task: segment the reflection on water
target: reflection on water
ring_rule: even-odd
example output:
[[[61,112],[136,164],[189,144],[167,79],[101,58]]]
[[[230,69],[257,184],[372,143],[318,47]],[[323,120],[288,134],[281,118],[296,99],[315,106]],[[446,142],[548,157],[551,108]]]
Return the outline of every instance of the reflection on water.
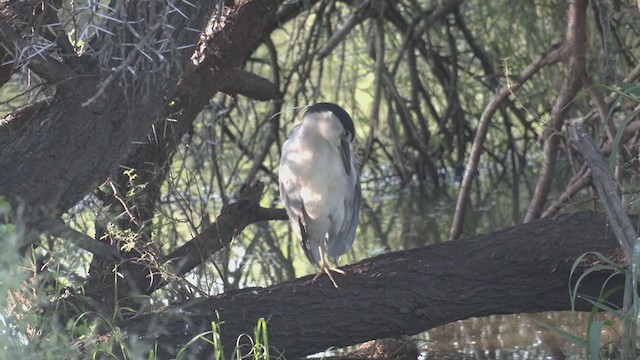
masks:
[[[545,323],[586,340],[589,314],[585,313],[555,312],[546,313],[513,315],[499,315],[482,318],[474,318],[446,325],[429,331],[415,337],[421,352],[421,359],[581,359],[585,357],[583,349],[563,339],[555,333],[545,328],[541,323]],[[615,341],[619,337],[611,329],[605,328],[600,339],[602,345]],[[603,359],[608,358],[605,353]]]
[[[400,353],[397,346],[388,348],[386,354],[393,354],[390,359],[401,359],[416,358],[416,348],[419,360],[491,360],[500,359],[539,360],[585,359],[586,355],[583,348],[569,342],[541,324],[545,324],[583,339],[588,338],[589,313],[553,312],[536,314],[498,315],[464,320],[438,327],[412,337],[405,337],[393,341],[397,343],[405,342],[401,349],[407,352]],[[329,351],[323,354],[316,354],[313,358],[323,357],[341,359],[360,355],[356,358],[374,358],[362,349],[370,350],[372,346],[369,342],[361,345],[339,350]],[[600,345],[603,349],[600,359],[614,359],[618,354],[612,354],[607,344],[615,343],[621,330],[605,326],[600,337]],[[606,320],[606,314],[599,314],[596,320]],[[384,346],[377,346],[378,351]]]

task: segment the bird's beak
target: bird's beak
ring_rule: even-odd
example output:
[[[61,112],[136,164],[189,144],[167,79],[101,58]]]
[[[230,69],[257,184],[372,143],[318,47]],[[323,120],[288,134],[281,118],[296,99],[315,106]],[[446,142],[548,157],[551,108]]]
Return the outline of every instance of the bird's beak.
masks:
[[[350,146],[349,141],[346,134],[342,134],[340,138],[340,153],[342,158],[343,164],[345,167],[346,173],[349,177],[351,174],[351,168],[350,159],[351,161],[350,152]]]

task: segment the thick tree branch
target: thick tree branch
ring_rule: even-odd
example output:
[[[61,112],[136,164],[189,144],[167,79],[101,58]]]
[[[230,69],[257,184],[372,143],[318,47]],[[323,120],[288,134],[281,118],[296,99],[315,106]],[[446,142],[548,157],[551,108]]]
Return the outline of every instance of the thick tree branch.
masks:
[[[585,158],[586,163],[592,172],[594,181],[600,200],[617,239],[623,249],[628,264],[636,264],[634,249],[638,236],[632,225],[616,190],[616,186],[604,156],[599,151],[594,141],[579,124],[568,128],[570,138]],[[627,268],[623,312],[624,316],[633,316],[634,312],[629,313],[637,290],[634,288],[636,272]],[[625,321],[624,333],[622,341],[621,358],[629,358],[629,353],[635,349],[635,332],[631,331],[631,325],[636,319]]]
[[[413,334],[460,319],[495,314],[565,310],[571,309],[568,287],[596,260],[589,259],[578,265],[572,279],[568,277],[575,259],[588,251],[596,251],[615,259],[624,259],[601,214],[588,212],[516,226],[484,236],[432,245],[417,249],[393,253],[366,260],[344,268],[347,274],[338,278],[338,290],[325,278],[314,284],[310,276],[265,288],[250,288],[206,299],[201,299],[157,313],[143,315],[123,323],[121,327],[128,335],[158,346],[160,357],[168,358],[198,334],[211,329],[211,321],[219,324],[225,350],[234,348],[239,334],[251,334],[258,318],[268,319],[269,344],[289,358],[325,350],[332,346],[342,347],[371,339]],[[597,297],[610,273],[596,272],[587,277],[579,289],[580,294]],[[193,358],[205,358],[213,351],[203,341],[191,346]],[[624,283],[622,277],[613,277],[604,291]],[[591,310],[591,304],[580,300],[576,304],[577,310]],[[621,296],[615,296],[609,301],[621,305]]]
[[[143,199],[123,199],[117,200],[126,208],[135,208],[137,212],[141,212],[142,220],[138,225],[152,218],[156,201],[173,155],[184,134],[192,127],[192,123],[217,92],[224,89],[228,91],[265,99],[279,96],[277,87],[267,80],[240,69],[245,60],[263,34],[260,22],[265,22],[277,8],[276,1],[252,0],[237,3],[224,20],[225,26],[201,41],[198,52],[200,64],[189,67],[186,75],[177,86],[160,120],[156,121],[146,143],[138,145],[124,163],[125,167],[135,169],[138,181],[147,184],[146,195]],[[99,300],[115,292],[123,299],[132,299],[131,293],[151,293],[165,283],[166,277],[155,275],[168,258],[173,267],[168,270],[174,275],[180,276],[199,265],[215,252],[231,241],[234,235],[253,222],[272,219],[283,214],[273,213],[256,205],[256,201],[239,201],[224,208],[216,223],[206,229],[196,237],[171,254],[165,255],[150,249],[157,259],[151,264],[147,261],[134,261],[126,263],[127,273],[126,278],[117,284],[111,282],[108,286],[92,287],[96,291],[87,295]],[[95,268],[101,270],[91,273],[88,283],[99,281],[103,273],[110,273],[116,264],[102,265],[102,260],[94,258]],[[130,185],[128,177],[120,172],[115,180],[124,190]],[[148,248],[145,236],[140,236],[140,249]]]
[[[8,136],[19,128],[33,118],[38,111],[47,105],[47,101],[38,101],[26,105],[21,107],[17,109],[0,120],[0,137]]]
[[[240,69],[232,69],[226,80],[221,86],[220,91],[229,95],[242,95],[255,100],[266,101],[274,99],[279,96],[279,90],[273,83],[266,79],[250,72]]]
[[[0,139],[0,166],[8,171],[0,179],[0,192],[6,195],[14,205],[25,204],[27,218],[35,222],[51,213],[55,217],[65,211],[93,189],[121,164],[125,155],[134,152],[130,160],[144,162],[156,157],[146,155],[172,149],[196,116],[225,82],[232,70],[240,66],[255,44],[263,35],[261,26],[256,26],[256,19],[267,22],[277,10],[277,0],[253,0],[236,4],[226,26],[206,43],[206,57],[196,69],[191,68],[178,86],[165,79],[146,96],[144,102],[131,109],[122,106],[124,101],[122,89],[115,83],[106,89],[103,97],[86,107],[79,106],[95,93],[98,80],[90,76],[77,79],[70,94],[55,96],[38,114],[37,125]],[[140,147],[140,138],[149,131],[149,125],[161,118],[164,122],[163,110],[168,96],[174,100],[165,110],[175,120],[173,132],[177,137],[170,136],[156,146]],[[204,1],[202,7],[190,8],[189,18],[192,22],[170,16],[175,22],[176,43],[181,44],[185,41],[198,38],[188,26],[204,28],[208,3]],[[170,157],[166,155],[154,163],[163,164]],[[29,181],[16,181],[12,179],[27,179],[26,174],[30,174]],[[46,138],[37,135],[46,132]]]

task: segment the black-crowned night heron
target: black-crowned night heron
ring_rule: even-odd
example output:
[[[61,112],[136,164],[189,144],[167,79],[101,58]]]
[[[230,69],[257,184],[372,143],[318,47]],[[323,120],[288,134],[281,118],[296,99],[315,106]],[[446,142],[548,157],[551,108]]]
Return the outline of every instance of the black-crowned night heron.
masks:
[[[301,242],[305,255],[320,271],[314,278],[314,282],[325,272],[336,287],[338,287],[330,271],[345,274],[342,270],[330,267],[327,262],[327,257],[334,262],[352,246],[358,224],[361,205],[361,192],[357,159],[351,148],[351,143],[355,136],[354,124],[348,113],[338,105],[331,103],[318,103],[307,108],[303,116],[301,124],[294,129],[283,145],[280,163],[279,178],[280,195],[293,228]]]

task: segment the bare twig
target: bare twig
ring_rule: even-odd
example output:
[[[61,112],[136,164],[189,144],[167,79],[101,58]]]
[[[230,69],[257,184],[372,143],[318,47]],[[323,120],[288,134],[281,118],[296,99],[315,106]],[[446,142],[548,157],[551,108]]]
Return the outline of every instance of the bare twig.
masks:
[[[499,89],[484,110],[481,116],[465,171],[464,177],[459,192],[449,238],[456,239],[460,237],[466,209],[471,190],[471,185],[476,175],[483,146],[489,127],[492,117],[509,95],[516,91],[527,81],[541,69],[545,66],[558,62],[561,57],[561,47],[557,46],[553,46],[550,50],[540,56],[530,64],[520,73],[515,82]]]
[[[360,6],[353,12],[349,18],[333,35],[325,44],[323,48],[318,51],[317,55],[318,59],[322,59],[332,52],[333,49],[344,40],[354,27],[366,19],[369,15],[369,9],[371,2],[370,0],[366,0],[360,4]]]
[[[374,37],[370,56],[375,57],[375,72],[374,89],[373,102],[371,108],[369,120],[369,133],[367,137],[366,143],[362,160],[361,166],[365,166],[368,162],[372,152],[374,140],[376,139],[380,120],[380,111],[382,96],[382,82],[384,67],[385,42],[384,35],[384,31],[382,19],[376,19]]]
[[[542,218],[556,215],[571,198],[571,197],[584,188],[590,185],[592,181],[591,172],[589,169],[585,167],[580,171],[570,180],[569,184],[562,194],[558,198],[558,199],[547,208],[541,216]]]
[[[567,23],[563,45],[566,72],[563,83],[559,91],[551,112],[551,121],[548,125],[543,150],[544,156],[543,161],[534,192],[523,222],[529,222],[538,218],[542,212],[551,188],[560,141],[560,132],[565,121],[567,112],[581,85],[586,73],[586,44],[587,40],[586,31],[586,16],[587,0],[577,0],[570,3],[567,12]]]
[[[133,213],[125,200],[120,193],[120,192],[117,187],[111,179],[108,179],[107,181],[111,188],[113,192],[113,195],[119,202],[123,207],[125,211],[128,215],[131,222],[132,221],[136,226],[141,226],[141,223]]]

